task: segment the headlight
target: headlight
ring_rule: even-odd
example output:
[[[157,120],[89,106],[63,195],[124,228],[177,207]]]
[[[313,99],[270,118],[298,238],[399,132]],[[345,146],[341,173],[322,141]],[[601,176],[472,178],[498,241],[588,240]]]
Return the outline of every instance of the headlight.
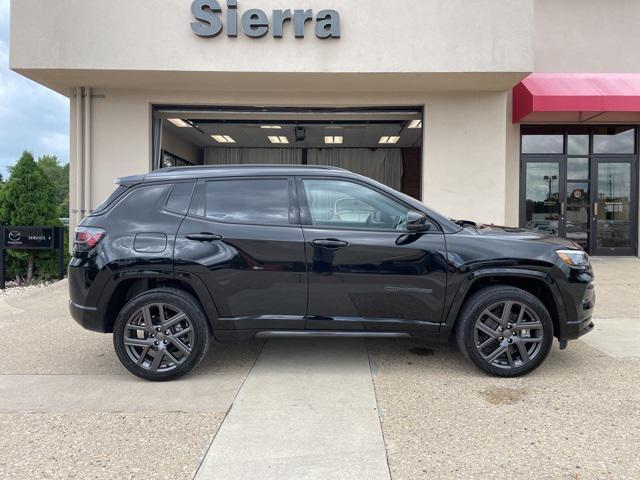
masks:
[[[587,253],[581,250],[557,250],[556,253],[564,263],[570,266],[589,266],[589,257]]]

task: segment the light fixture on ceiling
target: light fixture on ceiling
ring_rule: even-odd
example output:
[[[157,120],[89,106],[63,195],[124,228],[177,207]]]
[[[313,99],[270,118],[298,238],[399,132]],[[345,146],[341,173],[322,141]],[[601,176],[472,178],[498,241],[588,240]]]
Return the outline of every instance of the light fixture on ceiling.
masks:
[[[285,136],[268,136],[269,141],[273,144],[288,144],[289,142],[288,138]]]
[[[191,127],[191,124],[190,124],[184,120],[180,119],[166,119],[170,122],[176,126],[182,128],[186,128]]]
[[[215,135],[211,135],[211,136],[216,142],[221,143],[236,143],[234,139],[231,136],[227,135],[217,134]]]
[[[382,136],[379,141],[379,144],[396,144],[400,140],[400,136]]]
[[[260,128],[263,129],[281,130],[282,128],[282,126],[274,125],[261,125]]]
[[[411,121],[408,126],[409,129],[415,129],[422,128],[422,120],[417,119]]]
[[[344,140],[344,136],[324,136],[324,143],[327,144],[342,144]]]

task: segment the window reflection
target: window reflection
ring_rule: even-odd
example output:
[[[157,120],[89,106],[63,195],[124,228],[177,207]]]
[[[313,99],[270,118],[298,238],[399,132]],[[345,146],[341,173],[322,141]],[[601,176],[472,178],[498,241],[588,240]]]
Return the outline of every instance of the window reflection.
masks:
[[[630,247],[632,235],[631,206],[631,163],[601,163],[598,167],[598,245],[605,248],[620,247]]]
[[[522,138],[523,144],[523,153],[539,153],[543,154],[556,153],[563,153],[563,137],[560,135],[527,135]]]
[[[589,135],[587,134],[574,135],[570,134],[567,141],[567,153],[570,155],[589,155]]]
[[[562,127],[550,126],[522,126],[522,153],[537,154],[543,154],[564,153],[564,130]]]
[[[266,179],[262,180],[219,180],[207,182],[206,191],[206,216],[212,219],[236,223],[259,224],[277,224],[284,225],[289,223],[289,200],[288,179],[278,180]]]
[[[631,127],[604,127],[594,129],[594,143],[593,148],[595,154],[633,154],[635,151],[635,129]]]
[[[559,208],[559,163],[554,162],[546,163],[528,162],[526,166],[526,228],[552,235],[558,235],[560,215]]]
[[[567,158],[567,178],[570,180],[581,180],[589,178],[589,158]]]

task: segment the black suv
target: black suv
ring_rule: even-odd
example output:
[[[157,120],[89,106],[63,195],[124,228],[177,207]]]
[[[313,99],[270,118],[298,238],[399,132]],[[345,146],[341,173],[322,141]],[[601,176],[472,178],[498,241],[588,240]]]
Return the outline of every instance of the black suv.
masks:
[[[465,356],[484,371],[506,378],[528,373],[540,365],[549,352],[555,335],[563,349],[569,341],[591,330],[594,303],[593,274],[587,254],[574,242],[521,229],[472,224],[443,217],[414,199],[358,174],[330,167],[242,165],[238,166],[170,168],[148,174],[119,179],[116,191],[75,230],[74,253],[69,267],[70,307],[74,319],[87,329],[112,333],[119,361],[133,374],[152,381],[177,378],[194,368],[206,354],[211,336],[221,342],[263,337],[308,336],[412,337],[428,340],[454,339]]]

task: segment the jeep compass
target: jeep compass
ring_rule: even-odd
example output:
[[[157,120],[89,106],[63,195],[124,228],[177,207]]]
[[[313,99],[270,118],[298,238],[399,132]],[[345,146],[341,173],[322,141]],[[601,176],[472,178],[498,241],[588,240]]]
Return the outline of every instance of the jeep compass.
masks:
[[[409,337],[425,340],[454,340],[466,358],[487,373],[508,378],[531,372],[544,361],[556,337],[561,348],[593,328],[592,315],[595,300],[592,268],[587,254],[574,242],[539,232],[450,220],[412,198],[365,177],[338,168],[317,166],[246,165],[234,166],[166,168],[152,173],[118,179],[115,192],[76,227],[69,273],[71,316],[86,329],[112,334],[117,357],[131,373],[148,380],[169,380],[193,370],[206,354],[211,337],[220,342],[284,336]]]

